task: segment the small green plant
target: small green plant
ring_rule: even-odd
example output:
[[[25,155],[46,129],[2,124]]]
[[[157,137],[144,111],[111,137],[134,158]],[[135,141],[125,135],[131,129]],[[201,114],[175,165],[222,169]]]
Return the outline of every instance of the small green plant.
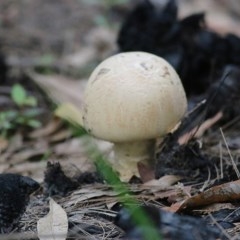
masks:
[[[84,144],[84,148],[88,156],[94,163],[98,172],[100,173],[107,183],[111,186],[114,191],[118,193],[118,197],[119,201],[128,211],[131,215],[134,222],[140,228],[144,238],[142,239],[147,240],[149,239],[154,240],[158,240],[162,239],[160,235],[159,231],[157,227],[153,221],[144,210],[144,209],[140,207],[135,211],[137,206],[139,206],[139,203],[131,192],[126,184],[121,182],[119,178],[117,173],[113,170],[108,161],[101,153],[98,149],[96,145],[91,140],[91,138],[83,138]],[[88,133],[82,128],[80,119],[78,118],[83,116],[81,114],[79,117],[79,112],[74,108],[70,105],[66,103],[59,106],[55,112],[56,115],[67,121],[75,136],[81,137]]]
[[[11,97],[14,102],[17,106],[21,108],[22,107],[28,106],[35,107],[37,104],[37,99],[32,96],[28,96],[26,90],[19,84],[14,84],[11,91]]]
[[[108,162],[102,154],[98,150],[96,146],[89,141],[86,141],[86,149],[89,156],[94,162],[96,166],[97,170],[103,177],[108,184],[112,186],[113,190],[119,194],[118,197],[120,203],[128,210],[132,217],[132,219],[138,227],[142,230],[143,238],[145,240],[151,239],[152,240],[160,240],[162,239],[156,225],[153,221],[144,210],[144,209],[140,207],[135,212],[136,206],[139,206],[139,203],[129,189],[127,185],[121,182],[116,172],[114,172],[112,168]]]
[[[10,110],[8,110],[0,112],[0,135],[5,138],[8,138],[11,132],[21,127],[27,127],[36,128],[41,126],[41,123],[35,118],[39,115],[40,111],[36,108],[37,104],[37,100],[34,96],[29,96],[24,88],[19,84],[16,84],[12,87],[11,92],[11,98],[15,104],[16,105],[16,109]]]

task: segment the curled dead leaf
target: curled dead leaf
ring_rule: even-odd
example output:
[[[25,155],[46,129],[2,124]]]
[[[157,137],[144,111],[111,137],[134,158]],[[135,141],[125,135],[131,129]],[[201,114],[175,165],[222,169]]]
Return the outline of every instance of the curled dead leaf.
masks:
[[[204,206],[215,203],[230,202],[240,199],[240,180],[236,180],[236,181],[231,182],[216,186],[213,187],[201,193],[187,199],[183,202],[182,203],[180,209],[179,207],[179,211],[183,209],[189,208],[193,208],[201,206]]]

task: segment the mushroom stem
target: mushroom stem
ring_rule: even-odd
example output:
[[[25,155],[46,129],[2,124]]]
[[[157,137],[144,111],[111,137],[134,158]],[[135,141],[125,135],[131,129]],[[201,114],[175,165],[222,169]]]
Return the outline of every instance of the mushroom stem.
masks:
[[[114,152],[114,162],[113,166],[116,166],[116,170],[121,174],[119,178],[123,181],[129,181],[132,176],[134,175],[138,177],[139,177],[138,164],[140,161],[146,165],[150,165],[153,160],[154,156],[154,154],[155,140],[150,140],[131,142],[125,142],[115,143],[113,148]]]

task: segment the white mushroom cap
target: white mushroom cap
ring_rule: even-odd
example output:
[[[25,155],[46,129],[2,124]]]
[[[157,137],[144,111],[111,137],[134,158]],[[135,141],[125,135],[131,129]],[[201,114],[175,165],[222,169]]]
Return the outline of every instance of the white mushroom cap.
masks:
[[[187,104],[185,93],[181,81],[172,66],[163,59],[155,55],[143,52],[128,52],[118,54],[107,59],[98,65],[91,75],[87,85],[84,98],[83,113],[83,125],[87,131],[97,138],[113,142],[121,142],[140,141],[154,138],[165,135],[177,124],[184,114],[186,110]]]

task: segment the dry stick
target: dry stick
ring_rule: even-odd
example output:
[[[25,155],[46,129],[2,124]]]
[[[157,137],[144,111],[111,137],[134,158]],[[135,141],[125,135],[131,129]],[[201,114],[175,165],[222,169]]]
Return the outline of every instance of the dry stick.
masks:
[[[214,165],[216,173],[216,178],[214,178],[218,180],[221,179],[219,174],[219,170],[217,166],[216,165],[215,163]]]
[[[221,231],[227,239],[231,240],[231,237],[226,231],[216,220],[212,215],[213,214],[208,214],[208,215],[211,219],[213,224],[215,224]]]
[[[1,235],[0,239],[3,240],[15,240],[24,239],[26,240],[37,239],[37,237],[38,237],[36,233],[28,232],[30,233],[17,233],[1,234]]]
[[[222,141],[219,142],[219,147],[220,161],[220,173],[221,171],[220,179],[223,179],[224,175],[223,170],[223,156],[222,145]]]
[[[221,128],[220,127],[220,131],[224,141],[226,147],[232,163],[234,169],[238,178],[239,180],[240,178],[240,173],[236,165],[236,163],[235,163],[230,151],[227,143],[223,132]]]
[[[234,118],[228,122],[224,125],[222,127],[223,130],[225,130],[230,127],[231,127],[235,124],[239,122],[240,118],[240,116],[238,116]]]
[[[207,187],[210,182],[211,178],[211,172],[209,168],[208,169],[208,178],[204,183],[200,190],[198,191],[202,192],[206,189],[204,188],[208,188]]]
[[[240,210],[240,207],[237,208],[232,212],[226,216],[223,220],[223,221],[227,221],[228,218],[236,212]]]
[[[234,124],[238,123],[240,119],[240,116],[238,116],[233,119],[229,121],[224,125],[222,126],[222,130],[225,130],[232,127],[233,125],[234,127]],[[211,138],[215,137],[218,133],[218,132],[217,128],[216,130],[213,130],[210,134],[209,132],[209,137]]]

